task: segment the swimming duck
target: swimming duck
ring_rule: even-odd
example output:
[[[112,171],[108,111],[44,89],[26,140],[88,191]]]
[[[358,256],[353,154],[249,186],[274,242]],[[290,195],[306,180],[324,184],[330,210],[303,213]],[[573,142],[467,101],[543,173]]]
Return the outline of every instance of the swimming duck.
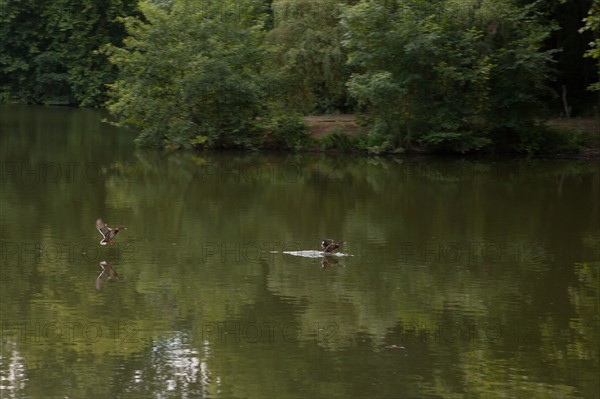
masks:
[[[343,241],[337,242],[331,239],[324,239],[321,244],[321,248],[323,252],[332,253],[340,247],[343,243]]]
[[[120,230],[126,230],[127,228],[123,226],[120,226],[116,228],[111,228],[99,218],[96,222],[96,227],[100,233],[104,237],[99,243],[104,246],[104,245],[111,244],[113,239]]]

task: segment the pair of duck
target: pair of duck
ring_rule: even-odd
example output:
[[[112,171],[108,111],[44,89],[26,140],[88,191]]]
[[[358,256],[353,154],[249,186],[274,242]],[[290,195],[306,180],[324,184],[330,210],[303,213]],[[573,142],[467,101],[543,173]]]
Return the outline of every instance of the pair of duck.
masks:
[[[99,243],[103,246],[108,244],[112,245],[112,241],[119,231],[128,229],[126,227],[120,226],[115,228],[111,228],[99,218],[96,221],[96,227],[102,236],[103,238]],[[340,248],[344,241],[336,242],[331,239],[323,239],[321,245],[321,250],[326,253],[333,253]]]

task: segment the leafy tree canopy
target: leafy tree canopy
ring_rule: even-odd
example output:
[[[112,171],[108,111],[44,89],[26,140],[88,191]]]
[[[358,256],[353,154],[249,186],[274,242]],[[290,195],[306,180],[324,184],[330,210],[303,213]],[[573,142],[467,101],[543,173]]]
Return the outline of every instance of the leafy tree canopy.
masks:
[[[5,100],[29,103],[74,104],[85,106],[101,106],[105,100],[106,84],[114,81],[116,72],[104,55],[97,52],[98,48],[108,43],[119,44],[126,33],[117,17],[135,13],[137,2],[132,0],[32,0],[28,1],[0,0],[0,94]]]
[[[261,45],[265,35],[264,24],[265,17],[260,1],[217,1],[193,2],[175,0],[163,5],[144,0],[139,5],[145,19],[130,17],[124,19],[128,35],[123,48],[111,46],[107,49],[111,60],[121,71],[120,77],[112,87],[112,98],[108,108],[124,123],[140,129],[139,143],[155,146],[190,147],[195,146],[251,148],[256,138],[258,120],[267,113],[269,96],[269,82],[260,73],[266,49]]]
[[[542,107],[540,96],[547,92],[546,84],[550,76],[551,51],[542,51],[542,44],[551,32],[551,26],[542,24],[532,6],[517,7],[510,1],[439,1],[433,2],[364,0],[346,10],[343,21],[347,34],[344,44],[349,49],[349,64],[357,69],[348,82],[349,91],[358,99],[360,108],[370,117],[372,143],[388,149],[417,143],[464,152],[481,148],[492,143],[517,147],[528,146],[527,138]]]
[[[341,110],[348,110],[352,102],[344,85],[349,77],[349,69],[346,63],[346,55],[341,43],[343,31],[340,22],[342,7],[347,1],[326,0],[317,2],[309,0],[300,0],[294,1],[284,0],[274,2],[272,6],[274,26],[267,36],[267,43],[274,47],[268,68],[269,72],[277,74],[280,81],[281,100],[288,107],[306,114],[315,113],[334,113]]]

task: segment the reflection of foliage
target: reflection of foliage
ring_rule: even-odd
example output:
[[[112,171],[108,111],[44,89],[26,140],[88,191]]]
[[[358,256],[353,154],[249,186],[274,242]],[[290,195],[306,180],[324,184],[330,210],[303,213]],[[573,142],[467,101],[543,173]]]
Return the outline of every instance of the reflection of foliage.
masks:
[[[548,384],[542,381],[531,381],[525,369],[516,368],[513,360],[484,361],[490,356],[483,351],[474,351],[466,354],[463,364],[464,371],[468,386],[472,389],[471,393],[473,397],[502,398],[506,397],[517,398],[537,398],[541,399],[556,396],[563,398],[578,398],[578,394],[572,386],[561,384]]]
[[[569,327],[571,332],[570,337],[570,342],[567,349],[568,358],[578,359],[586,361],[590,364],[589,371],[591,376],[597,370],[600,364],[599,350],[600,342],[598,332],[600,329],[600,308],[599,304],[600,292],[600,262],[576,264],[575,270],[579,283],[569,289],[569,295],[577,316],[570,320]]]
[[[304,156],[167,153],[132,149],[126,132],[95,123],[96,113],[14,109],[1,115],[0,153],[6,162],[98,162],[106,167],[93,183],[80,178],[68,183],[34,182],[7,175],[0,192],[3,243],[37,243],[47,247],[59,241],[74,247],[73,259],[35,261],[12,257],[0,267],[0,319],[6,325],[24,320],[32,331],[36,322],[98,323],[105,333],[97,341],[47,342],[33,343],[4,335],[0,374],[21,370],[25,379],[13,396],[60,396],[64,385],[76,386],[69,396],[86,396],[86,385],[94,388],[94,397],[149,396],[172,385],[174,392],[227,397],[295,396],[300,385],[306,396],[321,397],[325,391],[333,397],[456,395],[470,389],[472,396],[493,395],[516,384],[533,397],[543,397],[552,389],[564,395],[593,397],[598,366],[598,225],[589,215],[600,212],[594,200],[600,174],[596,164],[577,161],[483,161]],[[98,293],[94,287],[100,260],[80,254],[83,247],[92,255],[100,238],[93,225],[97,216],[129,226],[129,230],[117,238],[119,245],[131,245],[134,251],[114,260],[119,273],[128,277],[122,284],[108,284]],[[269,321],[300,328],[299,339],[250,342],[205,333],[208,326],[223,322],[260,323]],[[325,236],[343,240],[349,256],[324,272],[319,260],[286,257],[280,253],[284,244],[296,243],[294,249],[316,249]],[[455,342],[438,339],[436,324],[487,326],[492,319],[505,328],[503,338],[492,342],[479,337]],[[455,241],[466,248],[457,261],[420,250],[422,244],[447,246]],[[500,258],[469,257],[469,244],[494,243],[505,250]],[[533,341],[514,341],[512,326],[524,321],[532,322]],[[47,132],[47,117],[55,129],[68,131],[63,142]],[[547,363],[559,371],[573,373],[559,382],[547,372]],[[5,123],[29,127],[18,135],[7,135]],[[426,334],[401,331],[413,322],[425,326]],[[97,256],[115,256],[108,248]],[[249,257],[242,251],[259,248]],[[414,252],[406,253],[406,245],[414,245]],[[387,349],[391,343],[406,349]],[[60,387],[50,381],[65,381]]]

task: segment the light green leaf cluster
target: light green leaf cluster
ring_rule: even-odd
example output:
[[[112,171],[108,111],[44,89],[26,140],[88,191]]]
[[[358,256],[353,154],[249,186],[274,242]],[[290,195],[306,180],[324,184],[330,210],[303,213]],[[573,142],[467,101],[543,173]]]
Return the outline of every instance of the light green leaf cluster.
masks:
[[[584,56],[599,60],[598,63],[598,73],[600,77],[600,0],[594,0],[589,11],[589,15],[584,19],[585,25],[579,32],[583,32],[588,30],[594,32],[595,40],[589,43],[590,47]],[[600,82],[597,82],[589,86],[589,90],[600,91]]]
[[[418,143],[463,152],[479,149],[491,143],[504,144],[505,139],[513,144],[509,136],[519,129],[532,126],[541,106],[540,96],[545,93],[550,71],[551,52],[540,50],[551,29],[537,21],[533,7],[517,7],[510,1],[456,1],[446,0],[427,2],[418,0],[398,1],[364,0],[346,10],[342,21],[346,31],[344,45],[349,49],[349,63],[355,70],[348,83],[349,92],[357,98],[360,108],[370,119],[373,146],[385,140],[392,148]]]
[[[164,7],[148,0],[140,3],[143,18],[128,17],[123,20],[129,35],[122,48],[111,46],[105,50],[110,54],[110,59],[121,71],[120,77],[111,88],[112,100],[108,107],[123,124],[134,126],[142,131],[138,141],[147,145],[183,148],[199,145],[214,147],[251,147],[255,119],[266,112],[266,83],[261,74],[261,65],[264,58],[262,42],[264,36],[263,17],[255,1],[216,1],[194,2],[176,0]],[[198,136],[207,138],[199,141]]]

